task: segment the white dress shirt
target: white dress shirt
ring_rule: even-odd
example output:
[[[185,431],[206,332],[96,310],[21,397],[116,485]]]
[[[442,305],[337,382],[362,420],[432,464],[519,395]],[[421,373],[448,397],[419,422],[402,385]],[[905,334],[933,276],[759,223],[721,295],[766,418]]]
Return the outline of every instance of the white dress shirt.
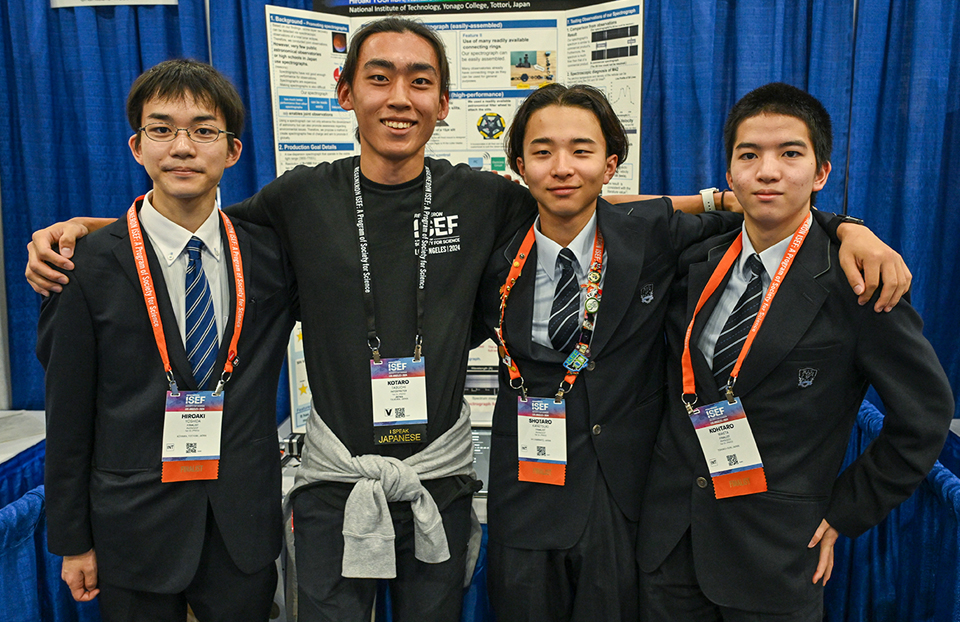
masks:
[[[532,325],[532,339],[535,343],[549,348],[553,348],[549,335],[549,323],[557,281],[563,271],[557,267],[557,258],[563,247],[540,232],[538,217],[535,223],[535,235],[538,259],[536,273]],[[581,231],[567,247],[573,252],[577,260],[574,267],[578,281],[581,287],[579,316],[582,321],[586,296],[586,276],[591,265],[597,221],[596,212]],[[602,288],[603,278],[602,272],[600,285]],[[607,254],[605,250],[604,262]]]
[[[186,338],[185,315],[185,279],[188,262],[187,244],[194,235],[204,243],[201,255],[204,273],[210,289],[217,326],[218,336],[222,346],[222,336],[229,317],[229,309],[225,302],[230,299],[227,275],[227,263],[223,257],[223,249],[220,231],[220,217],[217,209],[213,209],[208,217],[194,234],[163,216],[150,203],[152,192],[145,196],[139,215],[141,225],[157,256],[184,344]]]
[[[707,362],[712,369],[715,346],[723,327],[746,288],[753,273],[747,266],[745,259],[756,252],[747,234],[745,224],[742,227],[743,249],[731,269],[731,276],[697,343]],[[777,272],[793,237],[793,233],[759,254],[765,273],[761,275],[762,295],[765,295],[773,276]],[[813,215],[808,215],[808,224]]]

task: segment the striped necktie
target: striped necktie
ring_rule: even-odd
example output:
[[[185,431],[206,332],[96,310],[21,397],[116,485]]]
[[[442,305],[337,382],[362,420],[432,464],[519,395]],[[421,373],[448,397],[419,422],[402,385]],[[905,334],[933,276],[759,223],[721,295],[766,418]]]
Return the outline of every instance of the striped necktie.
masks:
[[[754,253],[747,258],[746,263],[752,274],[751,278],[732,312],[723,327],[716,343],[713,360],[714,377],[721,392],[725,391],[730,373],[740,353],[761,305],[763,289],[761,275],[766,272],[758,254]]]
[[[218,354],[218,336],[211,294],[203,269],[201,255],[203,244],[199,238],[193,236],[187,244],[188,262],[185,279],[186,297],[186,349],[193,373],[198,385],[201,390],[205,387],[212,373]]]
[[[568,248],[563,248],[557,258],[557,265],[561,270],[561,275],[557,283],[548,328],[550,339],[554,349],[563,352],[569,352],[576,343],[575,338],[579,324],[580,300],[580,287],[574,266],[576,258],[573,252]]]

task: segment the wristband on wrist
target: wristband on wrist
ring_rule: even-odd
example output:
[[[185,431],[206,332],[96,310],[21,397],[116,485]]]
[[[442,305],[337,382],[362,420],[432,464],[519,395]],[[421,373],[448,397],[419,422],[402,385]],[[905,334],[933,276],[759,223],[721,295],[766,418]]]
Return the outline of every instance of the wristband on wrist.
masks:
[[[845,214],[832,213],[828,212],[823,212],[822,210],[818,210],[822,213],[829,214],[835,218],[839,220],[839,224],[847,223],[859,225],[866,226],[864,220],[856,217]],[[811,206],[811,210],[817,210],[816,206]]]
[[[716,209],[713,194],[719,190],[715,188],[708,188],[700,190],[699,192],[702,198],[703,207],[705,212],[713,211]]]
[[[724,202],[725,194],[728,190],[723,190],[721,193],[720,208],[718,208],[722,211],[726,211],[725,208]]]

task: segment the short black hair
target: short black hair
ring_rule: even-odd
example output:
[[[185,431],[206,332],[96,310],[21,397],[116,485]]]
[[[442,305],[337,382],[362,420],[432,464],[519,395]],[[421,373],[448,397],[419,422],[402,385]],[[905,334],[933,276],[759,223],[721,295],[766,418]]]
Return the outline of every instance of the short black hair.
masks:
[[[832,149],[832,126],[830,115],[820,101],[802,89],[780,82],[764,85],[746,94],[734,105],[727,117],[724,127],[724,137],[727,168],[728,172],[731,164],[738,129],[744,120],[762,114],[776,114],[794,117],[804,122],[808,129],[812,143],[818,171],[830,160]]]
[[[601,91],[589,85],[575,85],[568,87],[553,82],[531,93],[521,105],[515,115],[508,134],[505,148],[511,168],[519,174],[517,159],[523,157],[523,149],[526,127],[533,113],[551,105],[577,107],[593,112],[598,120],[605,140],[607,156],[618,155],[618,166],[626,160],[628,152],[628,141],[624,127],[608,101]]]
[[[367,23],[355,33],[350,43],[337,86],[338,94],[342,85],[352,86],[358,66],[360,50],[365,40],[372,35],[382,33],[401,33],[409,32],[422,38],[432,46],[437,57],[441,96],[449,94],[450,72],[444,44],[437,33],[421,22],[397,17],[387,17]]]
[[[146,102],[154,98],[173,101],[182,101],[189,95],[196,101],[209,107],[223,116],[226,124],[225,130],[239,136],[243,130],[245,114],[243,102],[233,84],[224,76],[209,64],[189,59],[175,59],[161,62],[144,72],[136,79],[129,92],[126,107],[128,119],[132,129],[137,133],[136,143],[139,147],[143,109]],[[227,135],[228,149],[233,150],[233,136]]]

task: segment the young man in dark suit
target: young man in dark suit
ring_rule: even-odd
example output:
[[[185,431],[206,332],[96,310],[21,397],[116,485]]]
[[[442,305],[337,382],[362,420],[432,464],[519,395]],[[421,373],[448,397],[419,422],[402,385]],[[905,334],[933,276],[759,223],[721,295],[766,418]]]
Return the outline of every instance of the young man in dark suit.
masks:
[[[129,142],[132,154],[154,181],[152,190],[135,201],[126,216],[78,242],[72,282],[45,301],[39,323],[37,353],[46,370],[47,457],[45,474],[50,551],[64,556],[62,575],[77,601],[98,597],[103,620],[184,620],[188,602],[200,620],[267,620],[276,586],[276,559],[281,547],[280,471],[274,412],[277,381],[296,307],[294,281],[274,232],[222,217],[215,203],[222,172],[240,157],[244,107],[234,87],[208,64],[182,60],[163,62],[141,75],[131,89],[126,108],[134,133]]]
[[[881,520],[919,485],[939,454],[955,407],[950,387],[915,310],[906,302],[882,314],[857,304],[838,265],[838,249],[811,214],[812,198],[825,184],[830,172],[831,129],[829,115],[817,99],[791,86],[775,82],[749,93],[732,108],[724,130],[728,167],[727,180],[744,209],[743,232],[725,234],[692,247],[680,259],[681,280],[673,293],[667,327],[670,350],[668,408],[650,468],[638,540],[643,620],[810,621],[822,619],[823,589],[833,566],[833,545],[839,532],[854,538]],[[877,389],[888,411],[881,434],[855,462],[837,476],[860,404],[870,383]]]
[[[494,414],[488,503],[490,596],[497,617],[517,622],[539,620],[635,620],[637,613],[634,547],[642,482],[663,407],[663,317],[679,251],[694,241],[740,225],[740,216],[719,211],[700,218],[676,211],[667,198],[613,206],[598,195],[627,155],[627,136],[604,95],[592,87],[551,84],[531,94],[518,111],[511,128],[507,150],[511,165],[523,178],[539,205],[538,221],[493,255],[480,291],[484,321],[495,341],[499,332],[512,367],[501,366],[501,387]],[[555,301],[555,293],[566,290],[570,301]]]

